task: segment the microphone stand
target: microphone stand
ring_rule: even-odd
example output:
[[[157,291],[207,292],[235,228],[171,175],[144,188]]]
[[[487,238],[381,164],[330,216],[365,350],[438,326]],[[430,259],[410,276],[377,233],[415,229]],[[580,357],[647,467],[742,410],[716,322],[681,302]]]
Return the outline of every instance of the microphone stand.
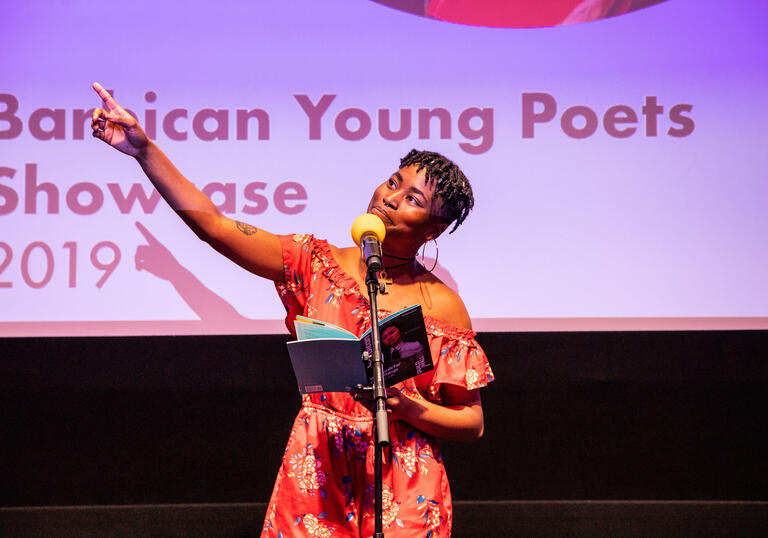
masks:
[[[375,445],[375,527],[374,538],[384,538],[382,522],[383,522],[383,481],[382,472],[383,458],[382,451],[390,445],[388,426],[388,420],[386,408],[386,388],[384,382],[383,363],[381,351],[378,318],[377,296],[379,291],[379,282],[375,271],[367,267],[366,282],[369,296],[373,360],[373,384],[372,388],[375,408],[374,415]]]
[[[373,383],[371,387],[357,386],[357,396],[362,392],[372,392],[374,400],[374,420],[375,442],[374,448],[375,460],[375,497],[374,501],[375,515],[375,527],[374,538],[384,538],[383,529],[383,478],[382,474],[383,458],[383,450],[390,445],[386,404],[386,393],[378,318],[377,296],[380,290],[377,274],[383,267],[381,244],[386,232],[384,224],[376,215],[366,214],[356,218],[351,231],[354,242],[360,245],[362,257],[366,266],[366,283],[369,299],[371,322],[371,347],[366,346],[366,350],[363,354],[363,360],[367,362],[372,357]]]

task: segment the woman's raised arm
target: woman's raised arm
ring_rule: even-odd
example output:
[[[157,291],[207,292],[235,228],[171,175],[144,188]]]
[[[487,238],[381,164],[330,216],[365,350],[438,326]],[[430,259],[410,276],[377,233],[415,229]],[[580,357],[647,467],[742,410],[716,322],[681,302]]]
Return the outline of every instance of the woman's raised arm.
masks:
[[[94,109],[92,120],[93,136],[122,152],[136,159],[154,186],[171,207],[199,237],[225,256],[249,271],[274,281],[282,281],[284,277],[281,245],[276,235],[224,216],[212,202],[186,178],[147,136],[135,118],[119,105],[109,93],[98,83],[94,83],[93,87],[103,101],[103,108]]]

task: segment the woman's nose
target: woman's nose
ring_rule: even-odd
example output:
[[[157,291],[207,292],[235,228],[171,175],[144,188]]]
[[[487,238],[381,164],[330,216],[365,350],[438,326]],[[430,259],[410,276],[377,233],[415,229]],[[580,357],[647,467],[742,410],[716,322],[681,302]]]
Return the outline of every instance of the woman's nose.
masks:
[[[383,202],[385,206],[390,207],[396,209],[397,207],[398,201],[398,197],[396,193],[389,193],[383,197]]]

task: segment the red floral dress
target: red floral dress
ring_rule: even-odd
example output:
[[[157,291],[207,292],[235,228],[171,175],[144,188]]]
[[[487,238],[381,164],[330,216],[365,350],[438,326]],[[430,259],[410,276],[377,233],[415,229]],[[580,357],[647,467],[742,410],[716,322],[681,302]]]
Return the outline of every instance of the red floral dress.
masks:
[[[303,396],[302,407],[293,425],[268,507],[262,535],[286,538],[300,536],[332,537],[372,536],[374,528],[374,451],[371,413],[346,393],[320,393]],[[390,425],[391,448],[383,469],[383,523],[386,536],[416,537],[450,536],[452,515],[451,495],[437,440],[402,421],[392,421]],[[370,313],[367,298],[352,277],[342,271],[333,257],[328,243],[308,235],[281,236],[286,283],[278,283],[277,288],[287,311],[286,323],[293,333],[293,319],[298,314],[330,322],[360,335],[370,326]],[[396,386],[412,397],[440,404],[440,384],[449,383],[472,389],[484,386],[494,377],[482,350],[474,339],[474,332],[424,316],[435,369]],[[389,312],[379,312],[383,318]]]

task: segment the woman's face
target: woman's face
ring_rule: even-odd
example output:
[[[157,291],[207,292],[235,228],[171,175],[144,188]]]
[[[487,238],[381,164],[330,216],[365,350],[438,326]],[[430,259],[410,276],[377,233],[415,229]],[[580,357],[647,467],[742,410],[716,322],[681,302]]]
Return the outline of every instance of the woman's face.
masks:
[[[434,195],[434,183],[430,185],[426,183],[426,168],[417,171],[419,165],[411,165],[397,171],[375,190],[368,207],[368,212],[380,216],[386,227],[385,247],[390,247],[392,253],[407,252],[411,255],[425,242],[438,236],[448,225],[439,217],[441,205]]]

